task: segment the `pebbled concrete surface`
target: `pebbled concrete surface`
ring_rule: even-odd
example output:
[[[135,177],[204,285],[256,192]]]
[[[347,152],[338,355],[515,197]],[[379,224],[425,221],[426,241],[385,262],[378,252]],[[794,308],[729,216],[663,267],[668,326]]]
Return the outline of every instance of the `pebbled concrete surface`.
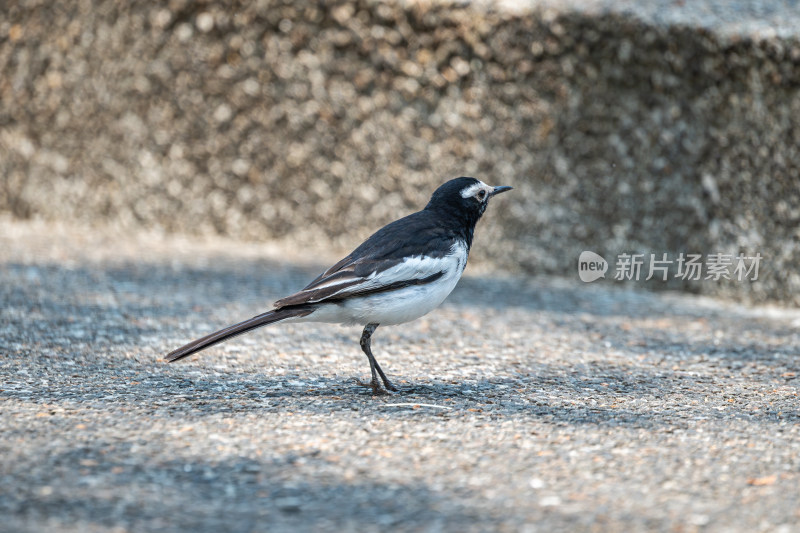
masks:
[[[10,2],[0,21],[0,208],[18,217],[109,224],[135,231],[143,227],[185,233],[214,234],[258,241],[283,238],[313,246],[347,246],[402,213],[420,209],[437,185],[458,175],[473,175],[491,183],[515,186],[473,255],[502,268],[530,274],[565,275],[585,249],[607,256],[623,253],[762,254],[765,267],[759,284],[680,282],[652,285],[732,298],[800,305],[800,187],[800,4],[795,0],[650,0],[374,1],[334,3],[311,0],[270,0],[231,6],[230,2],[83,0],[79,2]]]
[[[166,365],[158,359],[171,348],[207,331],[262,311],[266,304],[301,285],[334,258],[282,248],[212,239],[194,240],[150,234],[120,235],[81,227],[0,220],[0,516],[0,531],[30,532],[213,531],[612,531],[796,531],[800,516],[799,313],[794,310],[746,307],[702,297],[617,290],[562,280],[505,276],[473,268],[441,310],[407,326],[377,330],[374,343],[377,358],[405,392],[376,399],[352,380],[369,372],[355,329],[321,325],[278,326],[248,335],[180,364]]]

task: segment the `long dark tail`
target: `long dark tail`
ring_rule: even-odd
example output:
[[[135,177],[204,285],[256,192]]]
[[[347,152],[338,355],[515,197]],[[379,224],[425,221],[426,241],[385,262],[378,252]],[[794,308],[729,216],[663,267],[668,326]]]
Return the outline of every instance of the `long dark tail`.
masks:
[[[273,310],[228,327],[193,341],[167,354],[164,358],[169,362],[176,361],[231,338],[261,327],[289,318],[306,316],[314,311],[314,307],[309,305],[301,305],[297,306],[290,306]]]

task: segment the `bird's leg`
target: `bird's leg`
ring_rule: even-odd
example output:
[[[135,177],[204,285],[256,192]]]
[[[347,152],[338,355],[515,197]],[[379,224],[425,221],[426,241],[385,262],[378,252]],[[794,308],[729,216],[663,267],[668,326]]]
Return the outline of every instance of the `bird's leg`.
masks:
[[[371,352],[371,336],[377,328],[379,324],[375,323],[370,323],[363,330],[360,342],[361,347],[368,358],[370,364],[371,374],[371,381],[369,385],[377,395],[385,392],[378,379],[379,374],[386,390],[395,391],[399,390],[389,381]]]

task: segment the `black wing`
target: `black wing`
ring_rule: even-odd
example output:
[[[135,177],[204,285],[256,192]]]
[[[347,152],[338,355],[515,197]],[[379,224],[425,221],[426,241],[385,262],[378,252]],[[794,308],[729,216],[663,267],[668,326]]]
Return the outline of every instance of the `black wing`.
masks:
[[[299,292],[277,301],[274,306],[279,307],[341,299],[351,296],[369,294],[416,284],[429,283],[442,275],[446,263],[445,259],[453,250],[456,234],[442,226],[433,214],[427,211],[420,211],[391,223],[376,232],[350,254],[324,272]],[[405,261],[413,257],[415,261]]]

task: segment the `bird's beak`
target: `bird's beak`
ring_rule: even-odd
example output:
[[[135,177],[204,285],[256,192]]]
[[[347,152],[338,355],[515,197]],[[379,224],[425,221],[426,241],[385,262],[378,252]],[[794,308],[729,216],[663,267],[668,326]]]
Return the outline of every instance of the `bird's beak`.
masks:
[[[494,196],[501,193],[512,190],[514,188],[510,186],[496,186],[498,187],[494,187],[491,196]]]

